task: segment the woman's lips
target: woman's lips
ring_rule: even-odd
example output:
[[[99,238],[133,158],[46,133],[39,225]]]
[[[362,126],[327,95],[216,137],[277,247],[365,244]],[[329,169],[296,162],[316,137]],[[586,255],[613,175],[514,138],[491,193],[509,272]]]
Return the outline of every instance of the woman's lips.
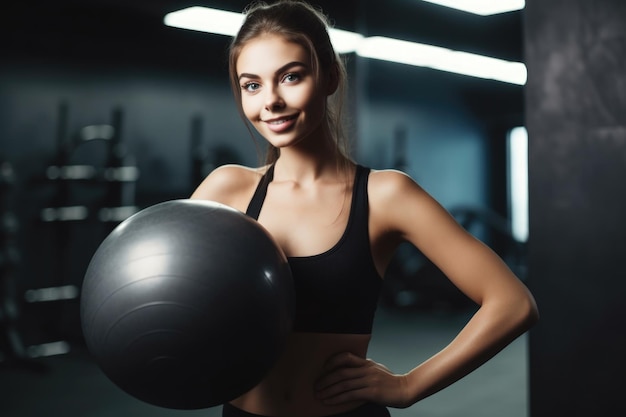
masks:
[[[272,132],[279,133],[284,131],[288,129],[293,126],[296,122],[297,115],[292,115],[288,116],[280,117],[277,118],[266,120],[264,122]]]

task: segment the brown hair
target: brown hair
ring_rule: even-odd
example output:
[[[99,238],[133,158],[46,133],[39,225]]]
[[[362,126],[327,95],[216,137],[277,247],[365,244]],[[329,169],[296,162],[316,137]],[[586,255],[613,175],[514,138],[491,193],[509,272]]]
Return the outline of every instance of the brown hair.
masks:
[[[236,63],[243,47],[251,40],[263,35],[276,34],[291,42],[298,44],[310,53],[312,69],[318,83],[336,70],[337,88],[327,104],[325,119],[326,127],[333,137],[340,153],[347,158],[348,148],[342,121],[342,109],[346,86],[346,72],[344,63],[334,49],[329,38],[328,29],[330,25],[328,19],[322,12],[304,1],[294,0],[280,0],[274,3],[256,2],[248,6],[244,12],[245,20],[236,37],[232,40],[229,51],[229,68],[231,85],[239,111],[246,122],[241,103],[241,90],[236,69]],[[269,164],[275,162],[279,155],[279,150],[270,144],[264,161]]]

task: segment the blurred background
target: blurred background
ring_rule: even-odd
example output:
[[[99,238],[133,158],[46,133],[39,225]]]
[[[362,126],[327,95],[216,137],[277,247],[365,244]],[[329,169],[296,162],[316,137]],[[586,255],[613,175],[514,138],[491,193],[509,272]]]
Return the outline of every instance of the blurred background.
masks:
[[[0,163],[1,235],[0,281],[0,414],[7,417],[50,414],[51,409],[69,416],[124,415],[173,415],[179,413],[144,405],[116,390],[98,371],[83,347],[78,311],[81,281],[91,256],[105,236],[122,220],[143,208],[168,199],[187,198],[208,172],[223,163],[258,164],[259,150],[238,115],[228,84],[226,52],[230,37],[164,25],[165,14],[196,4],[239,13],[247,1],[119,0],[36,0],[3,6],[0,33]],[[352,52],[345,54],[350,78],[348,112],[354,159],[373,168],[397,168],[406,171],[451,212],[470,231],[498,252],[524,281],[527,275],[528,200],[526,154],[524,85],[367,58]],[[523,9],[483,16],[416,0],[316,1],[331,18],[335,27],[367,36],[384,36],[518,62],[525,62]],[[374,339],[371,351],[393,363],[401,371],[446,344],[475,308],[413,247],[401,248],[388,271],[377,326],[382,334]],[[501,354],[489,367],[421,405],[397,415],[470,415],[515,417],[527,415],[527,350],[525,336]]]

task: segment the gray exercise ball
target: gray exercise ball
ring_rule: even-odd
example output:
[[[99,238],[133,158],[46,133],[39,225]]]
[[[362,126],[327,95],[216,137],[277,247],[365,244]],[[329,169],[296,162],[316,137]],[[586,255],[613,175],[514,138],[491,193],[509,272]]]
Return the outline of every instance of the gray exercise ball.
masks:
[[[171,409],[200,409],[222,404],[246,392],[263,378],[282,352],[293,321],[295,301],[292,277],[286,257],[268,232],[257,222],[239,211],[215,202],[182,199],[160,203],[140,211],[117,226],[98,247],[86,271],[81,292],[81,323],[86,346],[106,376],[128,394],[147,403]]]

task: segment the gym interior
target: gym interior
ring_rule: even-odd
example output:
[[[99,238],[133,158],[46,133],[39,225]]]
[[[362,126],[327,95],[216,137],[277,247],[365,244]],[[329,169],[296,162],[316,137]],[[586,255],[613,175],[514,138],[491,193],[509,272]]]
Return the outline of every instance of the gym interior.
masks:
[[[353,51],[344,52],[350,81],[348,109],[354,159],[375,169],[403,169],[439,201],[466,228],[499,253],[536,296],[541,316],[540,322],[477,371],[407,410],[392,410],[392,416],[495,417],[622,415],[626,340],[626,275],[622,259],[626,249],[626,46],[626,3],[620,0],[551,2],[528,0],[517,9],[484,16],[419,0],[313,1],[331,17],[336,28],[370,37],[389,37],[524,64],[525,77],[511,81],[458,73],[449,68],[372,58]],[[198,5],[239,13],[249,2],[237,0],[34,1],[3,5],[2,60],[0,67],[0,416],[9,417],[64,415],[74,417],[219,415],[219,409],[175,410],[149,405],[123,392],[103,374],[85,346],[80,320],[81,285],[90,260],[104,238],[128,217],[160,202],[186,198],[212,169],[227,163],[257,165],[260,148],[240,119],[229,87],[226,52],[231,37],[167,25],[163,20],[168,13]],[[439,270],[412,247],[402,247],[386,274],[369,354],[400,373],[445,346],[477,308],[445,279]]]

